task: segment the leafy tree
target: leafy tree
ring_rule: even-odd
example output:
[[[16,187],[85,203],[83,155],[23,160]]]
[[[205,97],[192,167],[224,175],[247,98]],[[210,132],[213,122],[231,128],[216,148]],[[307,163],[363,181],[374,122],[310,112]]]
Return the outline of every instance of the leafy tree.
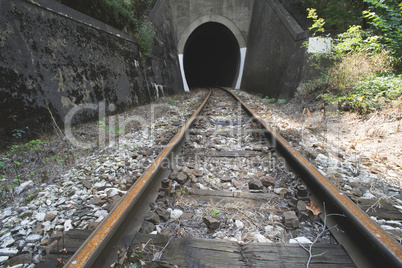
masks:
[[[295,3],[303,9],[311,8],[315,9],[318,14],[324,19],[326,23],[326,27],[328,31],[346,31],[350,25],[359,25],[363,22],[361,14],[364,9],[364,4],[363,0],[341,0],[337,1],[329,0],[294,0]]]
[[[392,0],[385,1],[383,0],[363,0],[369,4],[369,9],[363,12],[365,18],[369,19],[372,26],[376,29],[381,41],[386,44],[399,60],[402,56],[402,3],[398,3],[398,1]]]

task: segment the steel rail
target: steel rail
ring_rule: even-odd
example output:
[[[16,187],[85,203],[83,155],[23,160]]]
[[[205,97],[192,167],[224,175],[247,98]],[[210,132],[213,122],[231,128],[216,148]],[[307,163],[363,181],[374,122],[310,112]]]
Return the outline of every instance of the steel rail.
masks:
[[[81,246],[65,265],[64,267],[71,267],[75,268],[84,267],[91,267],[107,244],[120,227],[130,211],[138,202],[147,188],[155,177],[164,162],[169,156],[169,155],[181,141],[188,130],[194,121],[206,104],[211,94],[212,90],[211,89],[203,102],[190,118],[173,138],[152,164],[146,171],[130,189],[127,193],[116,206]]]
[[[305,183],[308,178],[310,188],[313,187],[319,190],[318,196],[322,196],[327,202],[331,202],[333,206],[346,216],[347,222],[352,224],[354,228],[348,232],[348,236],[351,231],[353,235],[359,235],[353,232],[360,232],[359,239],[365,238],[365,241],[353,241],[360,246],[364,244],[364,250],[371,247],[373,248],[372,253],[375,256],[370,256],[370,252],[365,252],[364,257],[373,258],[373,261],[383,265],[382,267],[402,267],[402,247],[391,237],[374,222],[353,202],[340,191],[314,167],[301,155],[282,137],[254,111],[248,107],[246,103],[233,93],[226,89],[222,88],[240,102],[243,107],[252,117],[257,119],[268,131],[267,134],[275,146],[291,165],[295,172],[305,174],[302,178]],[[384,258],[379,258],[379,254]],[[354,260],[356,263],[360,260]],[[386,266],[387,263],[392,266]]]
[[[302,176],[303,180],[320,200],[327,202],[326,210],[332,213],[342,213],[347,216],[336,222],[345,230],[351,245],[344,245],[348,253],[355,248],[359,248],[359,253],[351,257],[358,266],[365,267],[375,267],[379,265],[383,267],[402,267],[402,247],[369,218],[366,214],[344,195],[302,156],[294,149],[267,123],[257,114],[248,107],[241,99],[231,92],[224,89],[236,99],[251,116],[259,121],[262,126],[266,128],[266,133],[272,144],[298,174]],[[68,262],[64,267],[91,267],[102,252],[106,245],[111,241],[113,236],[122,225],[122,223],[129,213],[144,195],[145,190],[155,177],[163,162],[181,142],[186,132],[204,107],[211,94],[211,89],[208,96],[189,120],[181,129],[162,152],[151,166],[123,198],[116,207],[92,234]],[[359,256],[366,259],[364,261],[358,260]]]

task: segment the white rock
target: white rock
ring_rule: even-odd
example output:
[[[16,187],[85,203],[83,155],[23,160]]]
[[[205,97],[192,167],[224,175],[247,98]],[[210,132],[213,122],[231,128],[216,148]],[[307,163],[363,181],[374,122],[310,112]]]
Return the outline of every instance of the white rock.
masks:
[[[26,242],[29,243],[33,243],[38,241],[41,240],[42,236],[40,235],[34,234],[29,235],[26,239]]]
[[[149,234],[156,235],[158,233],[156,230],[152,232]]]
[[[180,218],[182,216],[183,212],[183,211],[179,209],[175,209],[171,212],[170,216],[171,218],[176,220]]]
[[[365,183],[369,183],[373,180],[369,177],[367,176],[361,176],[360,178],[361,182]]]
[[[305,237],[296,237],[298,238],[291,239],[290,238],[289,243],[294,243],[307,244],[311,244],[312,242],[312,241]]]
[[[23,268],[24,266],[24,264],[19,264],[15,265],[8,268]]]
[[[228,240],[234,242],[238,242],[239,240],[237,238],[233,237],[229,237]]]
[[[103,217],[103,218],[107,216],[108,214],[109,213],[105,210],[99,210],[95,212],[94,216],[97,217]]]
[[[366,192],[362,197],[362,199],[376,199],[376,197],[372,194],[370,192]]]
[[[102,182],[98,182],[93,185],[93,188],[97,189],[98,188],[105,187],[107,183],[106,181],[100,181]]]
[[[113,197],[117,195],[119,195],[120,192],[121,191],[115,188],[108,188],[110,189],[106,189],[105,191],[109,197]]]
[[[16,255],[19,252],[17,248],[4,248],[0,249],[0,256],[7,256],[11,257]]]
[[[285,188],[275,188],[274,191],[275,193],[280,195],[284,195],[289,192],[288,191],[286,188]]]
[[[7,256],[0,256],[0,264],[2,264],[8,260],[10,258]]]
[[[236,220],[235,223],[236,227],[240,229],[243,229],[244,227],[244,223],[242,221],[238,220]]]
[[[274,227],[272,225],[268,225],[264,227],[266,233],[271,233],[273,231]]]
[[[256,242],[263,243],[272,243],[272,241],[268,239],[261,234],[256,234],[254,235],[254,239]]]
[[[238,231],[240,232],[236,232],[234,236],[238,241],[242,241],[242,232]]]
[[[8,233],[2,237],[1,241],[2,243],[2,247],[6,247],[11,245],[15,243],[15,241],[11,235],[11,233]]]
[[[72,229],[73,229],[72,222],[72,220],[66,220],[64,223],[64,231],[66,232]]]
[[[343,189],[346,190],[347,190],[351,191],[352,189],[352,187],[348,185],[344,185]]]
[[[15,193],[18,195],[23,192],[26,188],[34,184],[35,183],[31,180],[27,181],[22,183],[18,186],[14,188]]]
[[[39,221],[44,221],[46,214],[47,213],[38,213],[35,215],[35,219]]]
[[[203,185],[204,184],[199,183],[196,183],[196,185],[199,189],[204,190],[208,188]]]
[[[322,154],[318,154],[315,160],[321,162],[326,162],[328,161],[328,157]]]
[[[55,231],[63,231],[64,230],[64,226],[62,225],[56,225],[55,227]]]
[[[399,230],[399,228],[394,227],[387,225],[381,225],[381,228],[384,230]]]

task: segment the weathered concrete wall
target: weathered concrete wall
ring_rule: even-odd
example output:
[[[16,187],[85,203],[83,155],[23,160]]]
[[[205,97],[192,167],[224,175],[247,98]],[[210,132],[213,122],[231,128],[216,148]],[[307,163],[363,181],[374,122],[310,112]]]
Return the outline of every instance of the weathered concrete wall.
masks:
[[[278,98],[289,98],[293,96],[302,78],[306,63],[305,49],[300,47],[307,37],[307,32],[302,29],[277,0],[255,0],[254,9],[247,46],[247,53],[241,89],[254,92],[267,96]]]
[[[152,22],[157,31],[157,35],[152,54],[148,57],[140,55],[135,39],[104,24],[60,4],[53,0],[36,0],[34,4],[27,0],[0,0],[0,24],[2,28],[0,33],[0,134],[13,128],[20,129],[28,123],[38,122],[49,116],[48,106],[58,118],[63,119],[70,109],[80,104],[91,103],[96,104],[103,101],[107,104],[114,103],[119,111],[131,106],[148,103],[160,96],[172,94],[183,90],[180,81],[180,73],[176,54],[177,48],[173,38],[171,13],[169,5],[163,1],[153,13]]]
[[[253,8],[254,0],[218,0],[170,0],[174,29],[176,43],[178,44],[184,35],[188,37],[194,29],[193,28],[198,26],[203,23],[208,22],[218,22],[223,24],[229,28],[236,35],[237,31],[241,34],[243,39],[247,42],[248,35]],[[242,48],[242,43],[238,45]]]

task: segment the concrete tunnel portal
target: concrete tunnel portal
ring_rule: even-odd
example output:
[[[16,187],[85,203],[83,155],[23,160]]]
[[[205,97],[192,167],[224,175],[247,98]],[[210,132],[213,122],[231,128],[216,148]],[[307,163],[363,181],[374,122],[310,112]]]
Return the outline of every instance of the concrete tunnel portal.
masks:
[[[216,86],[221,86],[234,87],[239,90],[241,84],[247,49],[246,46],[246,41],[243,34],[235,24],[227,18],[219,15],[206,15],[198,18],[188,25],[179,38],[177,47],[181,74],[183,81],[184,90],[189,92],[189,87]]]
[[[240,48],[237,40],[231,31],[223,24],[215,22],[207,22],[197,27],[188,38],[185,44],[183,56],[184,73],[189,87],[222,86],[233,87],[239,74],[240,58]]]

